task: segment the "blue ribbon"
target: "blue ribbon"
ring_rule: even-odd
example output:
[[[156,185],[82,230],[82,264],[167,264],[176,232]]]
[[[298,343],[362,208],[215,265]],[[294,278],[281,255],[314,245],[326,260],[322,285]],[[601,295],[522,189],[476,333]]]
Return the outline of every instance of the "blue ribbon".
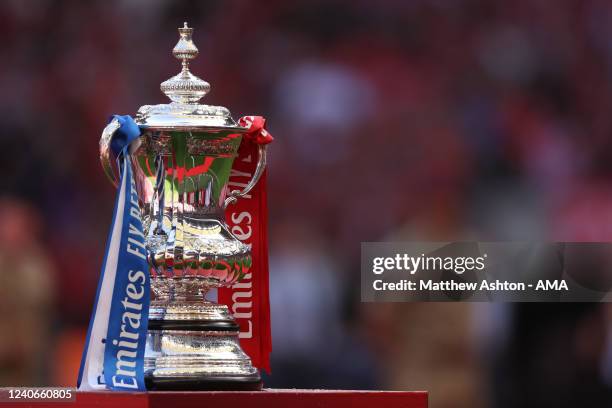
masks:
[[[140,129],[130,115],[112,115],[110,121],[115,119],[120,123],[120,127],[114,134],[110,144],[112,150],[116,157],[120,158],[121,154],[124,153],[129,146],[131,142],[137,139],[141,133]]]
[[[144,235],[135,181],[132,170],[129,145],[140,136],[140,129],[130,116],[114,115],[110,120],[116,120],[120,126],[115,132],[111,141],[111,148],[117,157],[121,176],[103,265],[89,328],[78,380],[79,389],[89,390],[105,388],[113,390],[145,391],[144,372],[144,358],[148,321],[148,311],[150,300],[150,284]]]

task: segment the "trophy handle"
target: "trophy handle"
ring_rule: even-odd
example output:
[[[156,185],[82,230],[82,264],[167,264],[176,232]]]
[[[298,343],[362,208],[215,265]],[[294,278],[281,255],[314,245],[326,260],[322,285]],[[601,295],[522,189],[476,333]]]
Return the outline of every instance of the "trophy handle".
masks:
[[[223,206],[223,210],[230,204],[234,204],[238,198],[241,198],[248,194],[257,183],[264,171],[266,166],[266,159],[267,145],[258,145],[258,162],[253,176],[247,185],[241,190],[234,190],[230,192],[225,200]]]
[[[114,168],[112,164],[113,160],[111,159],[112,155],[110,145],[113,135],[121,126],[117,119],[113,119],[104,129],[101,136],[99,144],[100,152],[100,161],[103,169],[106,175],[113,185],[117,188],[118,183]]]

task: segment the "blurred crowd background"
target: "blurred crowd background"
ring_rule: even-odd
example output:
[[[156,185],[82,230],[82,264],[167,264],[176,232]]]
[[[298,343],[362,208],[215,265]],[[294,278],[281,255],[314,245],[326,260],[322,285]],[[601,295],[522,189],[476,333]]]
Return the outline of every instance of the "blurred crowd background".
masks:
[[[99,1],[5,0],[0,5],[0,160],[4,175],[0,179],[0,385],[74,385],[116,194],[98,164],[98,138],[111,113],[134,114],[140,105],[166,102],[158,84],[178,72],[179,64],[170,54],[182,22],[188,20],[201,55],[191,64],[192,71],[213,85],[203,103],[228,106],[236,118],[246,114],[264,114],[274,138],[269,162],[270,252],[273,335],[272,373],[266,380],[269,387],[429,390],[431,407],[520,407],[611,406],[612,385],[612,320],[605,304],[361,304],[359,298],[360,242],[390,240],[519,240],[612,241],[612,3],[604,0],[565,1],[403,0],[193,1],[147,0]]]

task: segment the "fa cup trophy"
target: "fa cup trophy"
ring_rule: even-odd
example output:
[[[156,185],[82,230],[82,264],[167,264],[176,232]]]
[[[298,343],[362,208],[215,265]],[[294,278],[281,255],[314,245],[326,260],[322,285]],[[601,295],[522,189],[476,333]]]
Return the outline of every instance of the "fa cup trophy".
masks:
[[[149,272],[151,293],[144,363],[144,373],[147,389],[261,389],[261,376],[239,344],[239,327],[227,306],[208,300],[207,296],[212,290],[233,285],[249,273],[252,262],[251,248],[236,238],[226,224],[225,208],[250,193],[266,167],[266,144],[259,144],[257,165],[250,181],[240,190],[231,190],[228,183],[233,163],[248,127],[235,122],[226,107],[199,104],[199,100],[209,91],[211,85],[189,72],[189,62],[199,54],[192,40],[192,28],[179,28],[180,37],[172,54],[183,63],[181,72],[161,84],[161,89],[172,103],[141,106],[134,119],[141,132],[140,137],[130,144],[129,153],[142,222]],[[104,129],[100,142],[101,161],[105,172],[114,184],[118,183],[111,152],[112,137],[121,124],[115,119]]]

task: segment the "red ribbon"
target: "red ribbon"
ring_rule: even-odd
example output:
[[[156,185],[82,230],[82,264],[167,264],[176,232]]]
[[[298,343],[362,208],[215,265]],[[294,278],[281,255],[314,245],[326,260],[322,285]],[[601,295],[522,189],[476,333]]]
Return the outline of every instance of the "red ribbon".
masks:
[[[247,127],[248,129],[245,135],[245,139],[253,142],[257,144],[267,144],[272,142],[273,138],[271,134],[265,129],[265,125],[266,119],[260,116],[245,116],[240,118],[238,122],[240,126]]]
[[[226,222],[234,235],[243,242],[251,245],[252,266],[241,281],[229,288],[219,288],[218,293],[219,302],[227,305],[240,326],[240,338],[241,346],[251,359],[255,367],[269,371],[269,355],[271,351],[271,331],[269,301],[268,262],[268,252],[266,171],[265,170],[258,182],[247,196],[239,199],[226,210]],[[258,116],[244,116],[239,121],[240,126],[249,128],[245,134],[232,168],[229,184],[230,190],[241,189],[250,181],[258,162],[258,145],[267,144],[273,141],[273,138],[265,128],[265,118]]]

